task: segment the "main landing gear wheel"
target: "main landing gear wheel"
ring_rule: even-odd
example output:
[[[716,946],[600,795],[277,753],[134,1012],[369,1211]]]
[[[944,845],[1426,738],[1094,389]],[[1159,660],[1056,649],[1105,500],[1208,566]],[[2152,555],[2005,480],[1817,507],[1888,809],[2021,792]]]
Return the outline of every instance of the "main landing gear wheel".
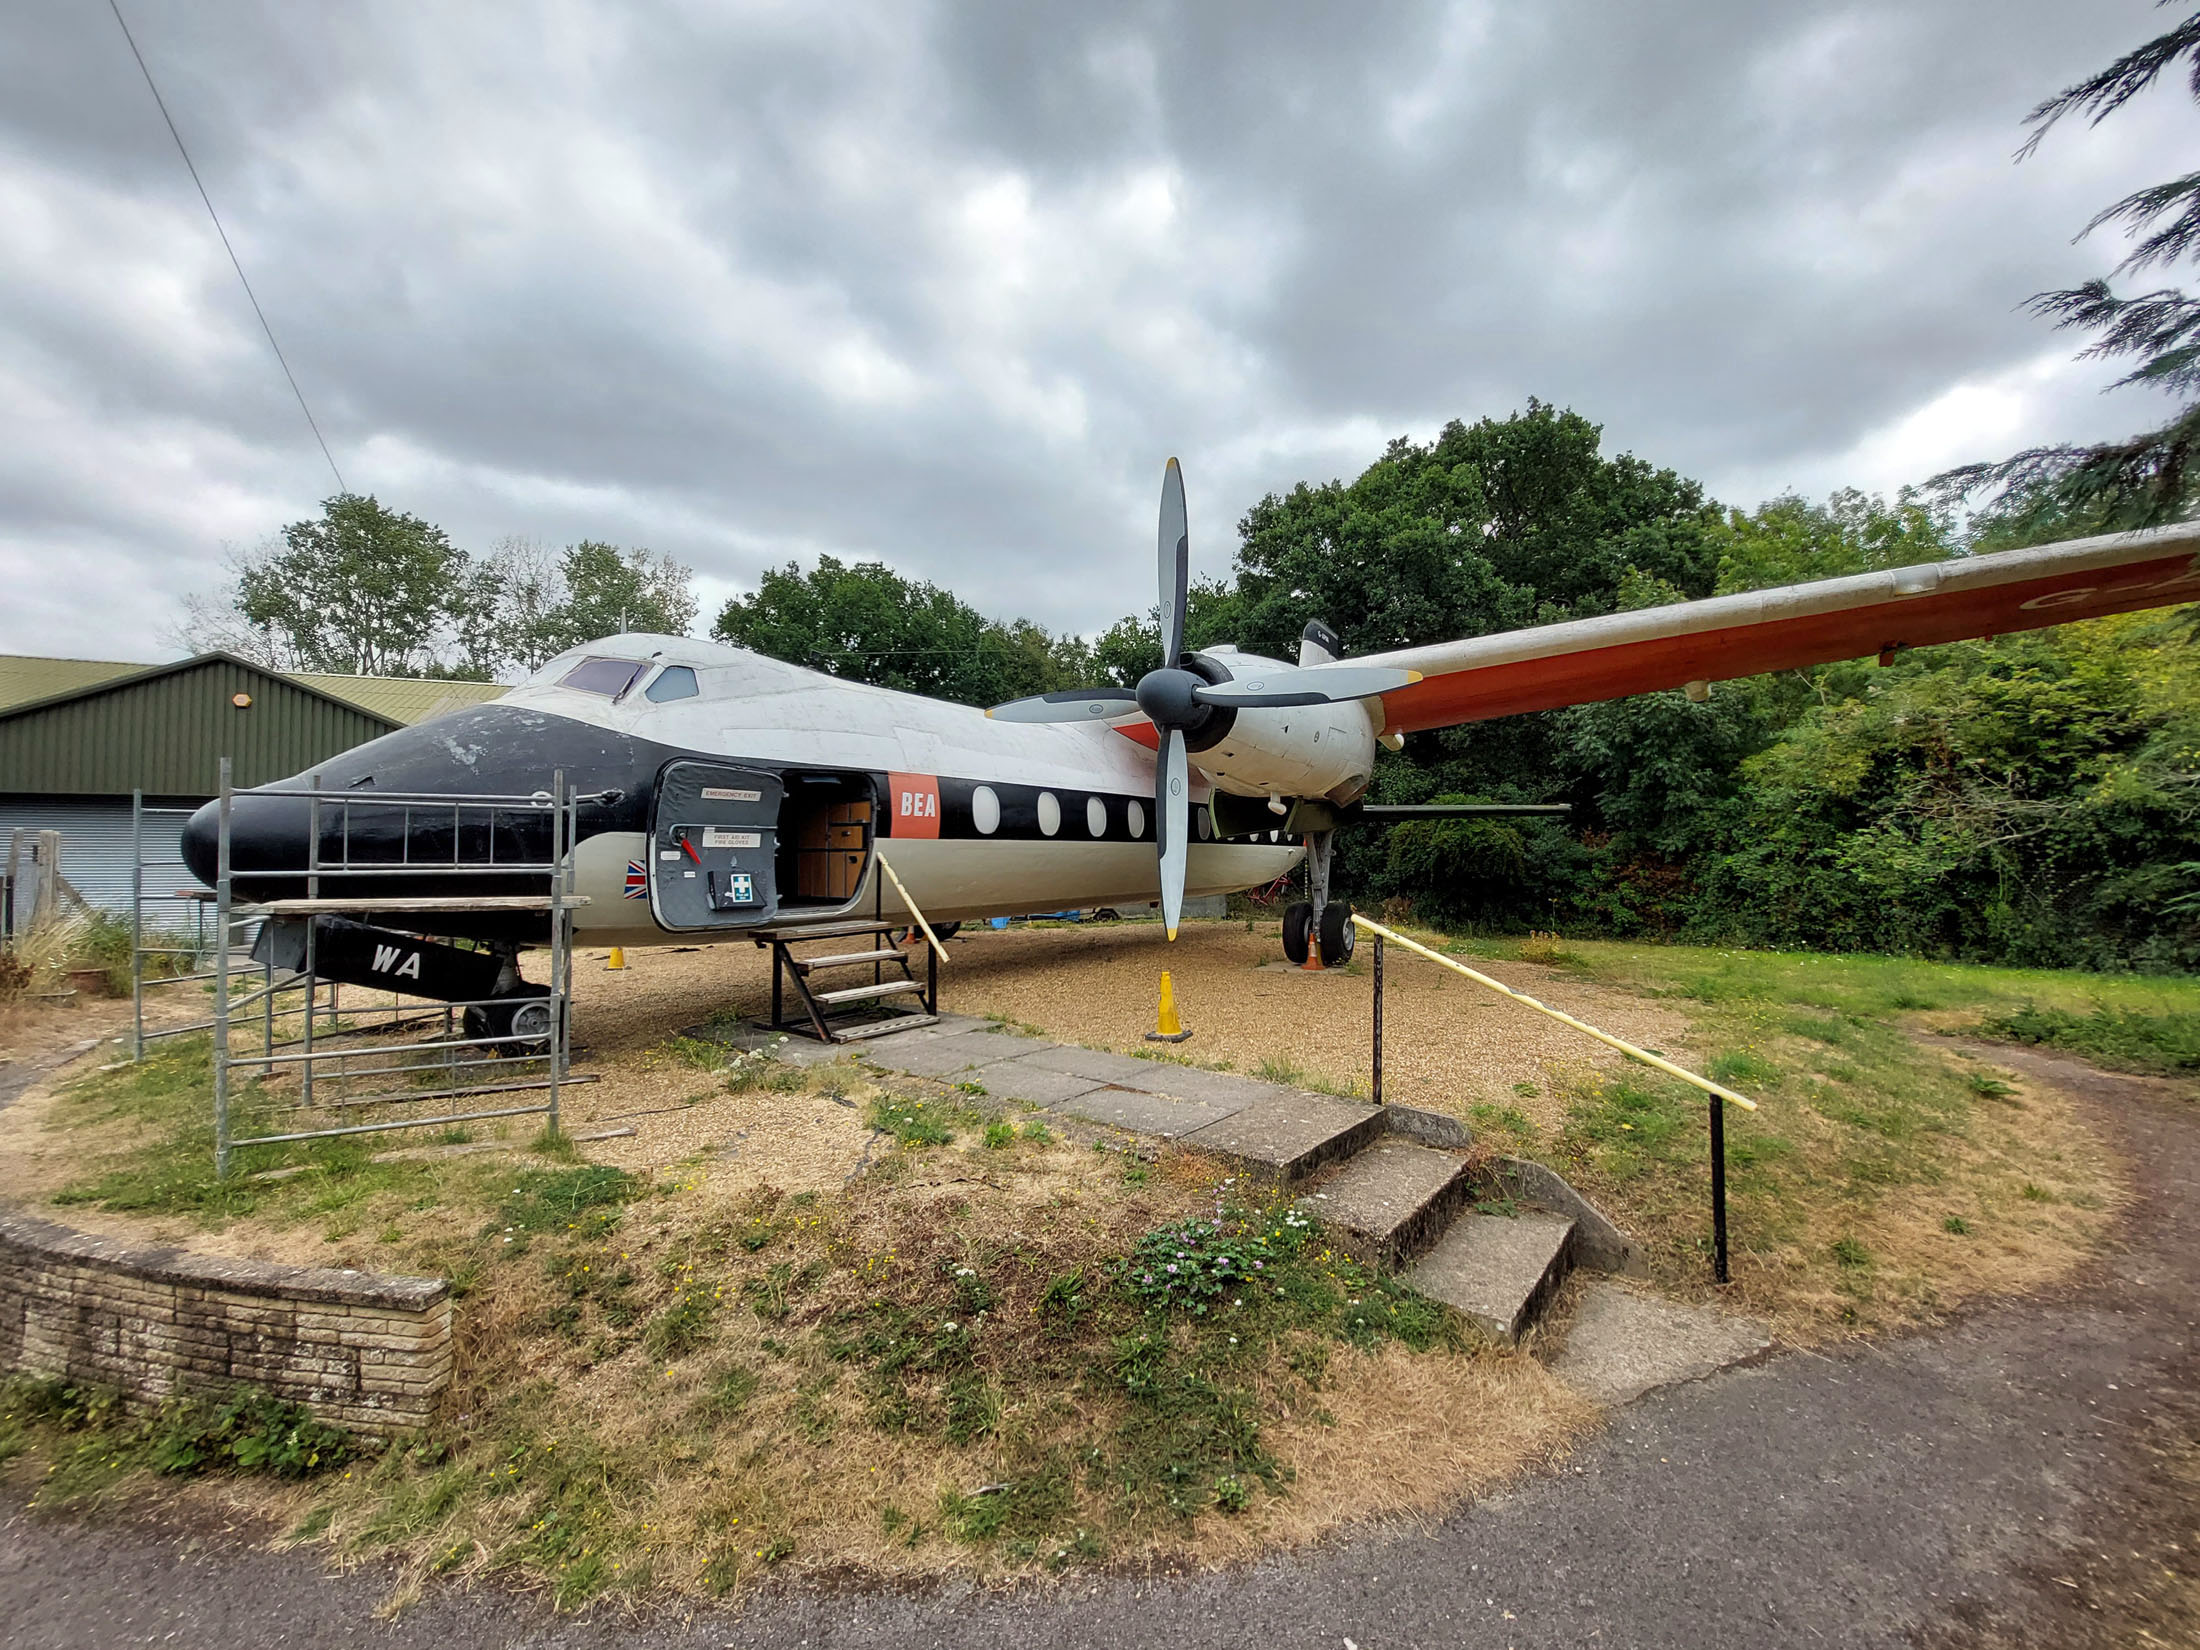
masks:
[[[1303,965],[1308,959],[1313,921],[1313,909],[1310,902],[1297,902],[1286,907],[1283,917],[1282,938],[1285,955],[1294,965]]]
[[[495,1053],[504,1058],[523,1058],[547,1054],[553,1024],[549,987],[522,982],[507,994],[515,1000],[466,1007],[462,1018],[467,1038],[514,1037],[526,1040],[495,1044]]]
[[[1319,927],[1319,953],[1324,968],[1341,966],[1350,960],[1355,950],[1357,930],[1351,920],[1351,906],[1341,901],[1334,901],[1325,905]]]

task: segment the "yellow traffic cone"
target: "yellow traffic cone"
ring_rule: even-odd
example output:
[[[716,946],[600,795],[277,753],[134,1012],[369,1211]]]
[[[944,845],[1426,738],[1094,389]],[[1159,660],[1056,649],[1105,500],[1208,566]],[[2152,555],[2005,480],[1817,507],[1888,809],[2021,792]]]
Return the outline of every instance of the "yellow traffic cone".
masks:
[[[614,946],[610,948],[605,967],[607,971],[623,970],[627,967],[623,947]]]
[[[1192,1034],[1182,1027],[1174,999],[1172,974],[1165,970],[1161,975],[1157,1030],[1145,1034],[1147,1041],[1182,1042]]]

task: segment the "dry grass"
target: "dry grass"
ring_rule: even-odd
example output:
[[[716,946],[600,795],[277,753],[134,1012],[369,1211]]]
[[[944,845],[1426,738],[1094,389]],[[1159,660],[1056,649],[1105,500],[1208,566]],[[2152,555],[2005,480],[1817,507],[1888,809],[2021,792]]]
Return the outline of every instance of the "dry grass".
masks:
[[[592,1147],[628,1153],[641,1192],[612,1225],[581,1212],[546,1229],[515,1216],[543,1179],[582,1172],[475,1155],[377,1166],[325,1185],[276,1181],[223,1221],[220,1248],[442,1273],[462,1289],[460,1366],[443,1421],[425,1450],[396,1451],[333,1482],[245,1496],[336,1556],[393,1555],[403,1564],[402,1596],[438,1573],[491,1573],[540,1581],[569,1604],[609,1593],[738,1591],[777,1567],[882,1577],[1030,1573],[1099,1562],[1179,1566],[1235,1558],[1382,1516],[1432,1513],[1561,1452],[1594,1414],[1525,1356],[1441,1344],[1418,1354],[1379,1339],[1363,1349],[1314,1326],[1244,1347],[1184,1319],[1167,1333],[1168,1356],[1204,1396],[1185,1414],[1149,1407],[1111,1373],[1117,1340],[1145,1319],[1114,1283],[1116,1262],[1149,1227],[1213,1206],[1227,1176],[1216,1161],[1173,1149],[1143,1161],[1047,1130],[981,1145],[991,1107],[939,1084],[828,1065],[738,1090],[661,1044],[630,1055],[617,1094],[658,1131]],[[983,1326],[959,1359],[888,1379],[876,1347],[881,1324],[929,1334]],[[864,1121],[873,1104],[893,1096],[944,1113],[956,1140],[943,1148],[904,1150]],[[1066,1323],[1047,1305],[1050,1286],[1081,1272],[1086,1310]],[[1225,1463],[1243,1459],[1243,1510],[1221,1510]],[[1010,1509],[1004,1529],[983,1526],[995,1505]],[[138,1151],[151,1124],[125,1131]]]

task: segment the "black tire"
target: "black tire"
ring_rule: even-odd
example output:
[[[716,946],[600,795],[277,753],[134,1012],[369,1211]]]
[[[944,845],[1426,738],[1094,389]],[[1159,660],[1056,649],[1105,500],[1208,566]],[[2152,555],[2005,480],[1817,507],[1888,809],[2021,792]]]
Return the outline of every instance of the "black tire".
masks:
[[[1326,903],[1321,918],[1319,940],[1321,961],[1324,967],[1337,967],[1349,962],[1355,949],[1357,930],[1351,920],[1351,907],[1340,900]]]
[[[550,1024],[549,987],[521,982],[511,994],[515,1000],[466,1008],[463,1017],[464,1034],[470,1038],[528,1036],[530,1041],[495,1043],[495,1053],[504,1058],[538,1057],[548,1051]]]
[[[1304,965],[1309,955],[1313,910],[1310,902],[1298,902],[1287,906],[1283,916],[1282,933],[1285,956],[1295,965]]]

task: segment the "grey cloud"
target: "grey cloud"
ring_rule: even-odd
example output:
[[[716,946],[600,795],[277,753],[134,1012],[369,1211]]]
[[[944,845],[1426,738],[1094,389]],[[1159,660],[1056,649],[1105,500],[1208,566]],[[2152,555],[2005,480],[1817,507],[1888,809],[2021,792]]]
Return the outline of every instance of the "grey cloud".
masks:
[[[883,558],[1000,610],[1086,630],[1135,605],[1161,458],[1186,459],[1201,566],[1226,566],[1236,517],[1261,491],[1358,469],[1383,439],[1546,396],[1605,420],[1611,442],[1722,484],[1819,469],[1951,386],[2009,370],[2054,344],[2017,302],[2113,262],[2113,248],[2065,244],[2094,207],[2154,174],[2192,116],[2168,94],[2012,169],[2019,117],[2040,96],[2159,26],[2147,0],[1661,6],[991,5],[315,8],[136,1],[131,19],[348,478],[484,547],[506,533],[648,542],[727,582],[816,549]],[[0,648],[146,654],[181,594],[218,577],[220,548],[308,512],[330,484],[105,10],[53,6],[21,21],[0,71],[0,200],[37,228],[0,251]],[[2081,384],[2036,414],[2120,431],[2136,408],[2080,405]]]

